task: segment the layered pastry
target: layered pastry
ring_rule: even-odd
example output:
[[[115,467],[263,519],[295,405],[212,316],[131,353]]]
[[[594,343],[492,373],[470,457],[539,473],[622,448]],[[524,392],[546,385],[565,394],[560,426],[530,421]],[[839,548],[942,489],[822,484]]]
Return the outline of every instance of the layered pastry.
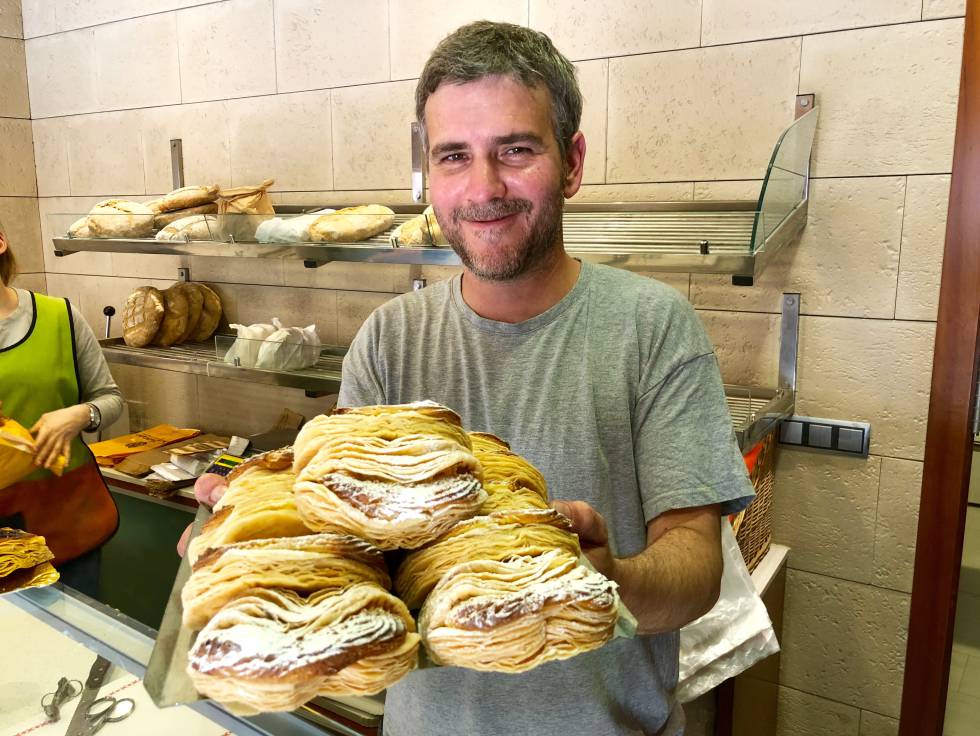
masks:
[[[514,510],[532,508],[545,509],[549,508],[546,482],[542,474],[528,461],[512,451],[505,441],[489,433],[471,432],[470,437],[474,453],[483,468],[484,489],[489,496],[479,510],[479,514],[488,514],[495,511]]]
[[[259,588],[280,588],[302,593],[341,589],[360,582],[371,582],[384,588],[390,587],[390,581],[381,551],[364,540],[341,534],[321,533],[302,536],[243,541],[213,547],[204,552],[192,566],[192,573],[182,590],[183,622],[189,629],[199,629],[226,604]]]
[[[432,660],[438,664],[460,666],[478,670],[514,673],[526,671],[548,661],[563,659],[600,647],[613,636],[619,602],[615,583],[579,564],[576,555],[557,549],[534,557],[516,556],[503,561],[476,560],[453,566],[443,577],[426,600],[419,619],[420,632]]]
[[[345,588],[319,591],[305,597],[288,590],[271,589],[257,590],[226,605],[199,634],[189,654],[188,673],[200,693],[224,703],[239,713],[293,710],[315,696],[368,695],[382,691],[416,666],[419,641],[413,620],[402,601],[371,583],[359,583]]]
[[[293,455],[291,447],[251,457],[228,474],[228,488],[221,500],[214,506],[214,513],[188,547],[187,553],[192,565],[209,548],[247,540],[308,535],[310,531],[302,522],[295,505],[292,487],[295,479],[292,469]]]
[[[578,538],[570,530],[570,520],[551,508],[493,512],[488,515],[475,517],[458,523],[442,537],[426,546],[407,555],[399,567],[395,581],[395,590],[410,609],[418,609],[434,587],[452,567],[462,562],[477,561],[501,561],[516,556],[535,556],[556,550],[562,551],[577,559],[580,553]]]
[[[343,409],[332,415],[316,417],[304,426],[294,443],[296,482],[294,489],[297,508],[306,526],[318,531],[345,532],[371,541],[382,549],[415,549],[443,534],[458,521],[473,515],[487,498],[481,484],[482,469],[472,450],[470,438],[461,427],[459,415],[432,401],[411,404]]]
[[[48,585],[59,580],[59,575],[50,562],[54,556],[47,546],[44,537],[17,529],[7,528],[0,528],[0,594],[20,589]]]

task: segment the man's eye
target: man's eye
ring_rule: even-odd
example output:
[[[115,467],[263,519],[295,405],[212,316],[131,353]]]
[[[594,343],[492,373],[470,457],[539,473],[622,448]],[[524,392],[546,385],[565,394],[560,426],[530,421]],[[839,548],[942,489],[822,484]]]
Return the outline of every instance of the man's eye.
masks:
[[[460,152],[448,154],[442,157],[441,162],[454,163],[462,161],[465,159],[465,154]]]
[[[505,150],[506,155],[513,156],[527,154],[531,152],[529,148],[521,146],[515,146],[509,148]]]

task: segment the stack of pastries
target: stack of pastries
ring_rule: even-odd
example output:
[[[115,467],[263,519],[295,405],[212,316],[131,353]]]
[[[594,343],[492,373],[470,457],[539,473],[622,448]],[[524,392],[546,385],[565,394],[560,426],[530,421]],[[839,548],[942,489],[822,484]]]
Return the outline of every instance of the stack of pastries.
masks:
[[[580,546],[568,519],[549,507],[542,474],[494,435],[465,432],[457,414],[433,401],[342,410],[307,422],[292,447],[243,462],[229,477],[229,488],[188,551],[194,570],[182,593],[185,626],[201,630],[189,655],[189,674],[200,692],[244,712],[293,709],[315,695],[371,694],[386,688],[415,667],[419,642],[424,642],[434,663],[516,673],[599,647],[612,637],[619,604],[615,583],[580,563]],[[408,550],[396,573],[393,593],[383,551]],[[409,611],[419,609],[419,632]]]
[[[548,661],[567,658],[597,648],[613,637],[619,602],[615,583],[580,563],[581,549],[568,519],[547,505],[547,490],[541,473],[496,436],[474,432],[470,440],[484,472],[484,484],[489,496],[477,516],[458,523],[436,540],[406,556],[396,573],[395,590],[411,609],[420,607],[419,630],[430,656],[436,664],[461,666],[478,670],[514,673],[528,670]]]
[[[388,591],[391,583],[381,550],[368,542],[344,533],[312,533],[298,514],[293,497],[293,452],[287,448],[251,458],[229,474],[229,488],[197,538],[188,547],[193,572],[182,590],[184,625],[199,632],[188,656],[188,672],[198,691],[243,713],[294,709],[316,695],[365,695],[379,692],[416,666],[419,641],[414,622],[405,605]]]
[[[44,537],[16,529],[4,527],[0,529],[0,593],[5,593],[24,588],[46,586],[59,580],[59,574],[50,561],[55,557],[47,546]]]

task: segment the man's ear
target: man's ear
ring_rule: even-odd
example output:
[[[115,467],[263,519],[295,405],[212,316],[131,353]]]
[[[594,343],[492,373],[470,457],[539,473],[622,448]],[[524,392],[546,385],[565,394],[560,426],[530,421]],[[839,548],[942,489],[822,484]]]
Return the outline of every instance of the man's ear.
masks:
[[[571,198],[580,188],[584,171],[584,164],[586,149],[585,137],[582,131],[577,131],[572,139],[566,155],[566,166],[563,184],[563,194],[566,199]]]
[[[4,233],[0,230],[0,255],[7,251],[8,247],[8,242]]]

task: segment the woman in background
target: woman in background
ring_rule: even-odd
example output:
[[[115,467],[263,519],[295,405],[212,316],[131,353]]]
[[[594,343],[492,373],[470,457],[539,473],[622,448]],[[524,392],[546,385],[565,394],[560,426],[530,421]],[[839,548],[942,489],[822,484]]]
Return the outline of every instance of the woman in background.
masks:
[[[115,533],[119,515],[92,455],[80,437],[82,431],[94,431],[117,420],[124,403],[93,332],[77,310],[65,299],[50,297],[10,286],[17,269],[5,228],[0,221],[0,411],[31,430],[37,444],[36,471],[23,480],[0,491],[0,527],[15,527],[44,536],[55,557],[53,561],[65,585],[97,598],[101,546]],[[59,478],[50,471],[59,455],[68,459],[64,474]]]

